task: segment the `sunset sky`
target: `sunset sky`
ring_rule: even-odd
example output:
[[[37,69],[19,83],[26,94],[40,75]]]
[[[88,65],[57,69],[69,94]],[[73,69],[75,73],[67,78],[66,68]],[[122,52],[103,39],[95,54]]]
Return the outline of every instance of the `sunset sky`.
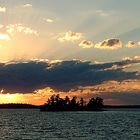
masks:
[[[139,10],[140,0],[0,0],[0,103],[19,103],[42,104],[53,94],[59,94],[63,97],[67,95],[71,97],[76,95],[78,97],[83,97],[88,100],[90,97],[99,96],[104,98],[105,104],[140,104],[140,25]]]

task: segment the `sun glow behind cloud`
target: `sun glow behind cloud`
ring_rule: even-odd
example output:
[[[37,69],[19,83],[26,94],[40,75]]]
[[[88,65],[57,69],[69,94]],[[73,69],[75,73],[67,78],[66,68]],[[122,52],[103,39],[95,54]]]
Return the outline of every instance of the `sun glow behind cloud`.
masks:
[[[36,91],[33,92],[35,93],[30,93],[24,94],[18,93],[12,94],[8,93],[4,93],[4,90],[3,93],[0,93],[0,103],[27,103],[37,105],[41,105],[45,103],[47,101],[48,97],[49,97],[55,93],[53,90],[54,89],[48,88],[43,88],[45,89],[40,89]]]
[[[5,25],[1,24],[0,29],[1,30],[0,33],[0,60],[22,59],[26,59],[36,57],[38,53],[39,54],[42,47],[41,42],[39,40],[39,35],[38,31],[33,29],[30,27],[23,25],[25,24],[20,24],[16,23],[18,24],[9,24]],[[29,48],[32,48],[32,53],[30,53]],[[38,47],[35,46],[40,46],[40,48]]]
[[[5,62],[1,63],[0,71],[1,73],[0,77],[4,79],[1,81],[1,98],[3,102],[7,102],[7,101],[15,103],[23,103],[42,104],[46,102],[47,98],[54,94],[61,94],[63,97],[67,95],[71,97],[76,95],[78,97],[84,97],[88,100],[91,96],[100,96],[105,97],[105,103],[111,103],[109,100],[112,100],[112,104],[120,100],[118,103],[122,104],[123,100],[125,101],[124,104],[134,103],[134,100],[130,98],[136,95],[136,99],[138,98],[140,89],[139,85],[140,81],[139,73],[137,72],[128,71],[127,69],[133,67],[134,64],[139,64],[140,62],[139,56],[135,56],[134,58],[128,58],[128,57],[123,60],[119,62],[105,63],[93,63],[86,61],[75,60],[71,61],[51,61],[44,59],[35,59],[28,61],[24,61]],[[23,86],[22,78],[27,84]],[[5,75],[9,75],[9,79],[7,80]],[[14,78],[16,73],[16,79]],[[126,98],[123,96],[129,96]],[[30,76],[30,80],[28,80]],[[11,81],[11,83],[8,82]]]
[[[69,62],[64,62],[63,60],[71,60],[76,59],[80,60],[96,61],[107,62],[109,63],[119,61],[123,58],[128,62],[133,61],[139,54],[140,45],[139,38],[139,25],[138,12],[130,11],[131,6],[127,8],[127,6],[123,7],[123,4],[117,3],[111,5],[107,2],[90,1],[86,2],[72,1],[69,2],[64,5],[56,0],[52,1],[34,1],[27,3],[20,0],[16,4],[16,1],[9,2],[8,0],[4,0],[7,1],[0,6],[0,60],[12,60],[20,62],[31,60],[31,59],[36,57],[37,63],[44,62],[45,59],[57,60],[62,59],[59,63],[53,63],[54,64],[49,63],[49,69],[53,68],[56,70],[56,64],[63,70],[64,66],[71,68],[69,65],[76,66],[79,70],[76,76],[76,71],[73,72],[74,78],[82,72],[78,65],[73,65],[73,61]],[[52,80],[53,75],[48,82],[52,84],[52,87],[47,87],[44,89],[38,89],[36,94],[29,93],[25,94],[19,94],[15,92],[16,96],[12,94],[4,96],[15,103],[15,98],[20,99],[19,101],[27,103],[31,102],[37,104],[45,102],[46,98],[56,91],[53,90],[53,92],[49,92],[46,88],[53,88]],[[130,64],[122,66],[117,63],[96,72],[100,72],[97,79],[105,77],[102,72],[112,71],[113,75],[107,73],[107,77],[111,78],[115,76],[116,72],[121,72],[124,77],[122,70],[132,72],[139,70],[136,66],[139,67],[139,64]],[[121,89],[126,83],[126,90],[130,84],[138,85],[140,83],[135,81],[127,82],[123,81],[119,87],[119,82],[114,80],[114,84],[112,81],[100,84],[95,87],[102,86],[109,90],[112,82],[120,92],[127,92]],[[87,74],[79,76],[84,85],[86,82],[85,79],[91,77],[91,76],[95,70],[91,69],[85,72],[90,73],[87,77]],[[80,95],[84,95],[86,90],[92,93],[91,89],[86,89],[85,85],[81,88],[85,88],[85,91],[80,92],[79,88],[77,91]],[[71,96],[77,93],[70,90],[68,92]],[[84,65],[90,68],[91,65],[81,64],[81,68]],[[68,76],[64,75],[65,71],[63,71],[62,79]],[[138,2],[133,2],[136,8]],[[88,80],[89,83],[97,77]],[[101,92],[101,88],[95,92],[97,93]],[[55,81],[53,81],[55,84],[57,78],[60,75],[57,75]],[[30,76],[35,70],[33,68]],[[71,86],[73,82],[69,81]],[[67,94],[65,91],[61,94]],[[84,9],[80,7],[84,5]],[[17,66],[13,70],[17,70]],[[134,28],[138,29],[133,31]],[[116,92],[115,89],[111,90]],[[129,34],[128,31],[132,31]],[[45,72],[42,69],[41,72]],[[23,79],[25,78],[25,72]],[[62,81],[57,83],[64,82]],[[128,78],[126,74],[126,78]],[[47,77],[44,81],[46,81]]]
[[[20,101],[20,99],[17,94],[0,94],[0,99],[1,99],[0,103],[16,103]]]
[[[140,81],[134,80],[128,80],[130,81],[125,81],[121,82],[113,81],[105,82],[105,83],[94,86],[90,86],[80,87],[75,90],[76,89],[71,90],[68,92],[56,92],[52,89],[48,88],[41,89],[34,92],[36,93],[21,94],[15,93],[17,94],[0,94],[1,101],[0,103],[28,103],[37,105],[41,105],[45,103],[49,97],[53,95],[54,94],[59,94],[64,98],[65,96],[69,96],[71,99],[73,96],[77,96],[79,98],[84,97],[88,102],[88,99],[92,97],[99,96],[103,97],[104,99],[105,104],[129,104],[127,103],[133,104],[135,99],[134,96],[137,95],[140,90],[139,83],[140,85]],[[138,102],[135,103],[138,104]],[[124,103],[122,102],[125,101]]]

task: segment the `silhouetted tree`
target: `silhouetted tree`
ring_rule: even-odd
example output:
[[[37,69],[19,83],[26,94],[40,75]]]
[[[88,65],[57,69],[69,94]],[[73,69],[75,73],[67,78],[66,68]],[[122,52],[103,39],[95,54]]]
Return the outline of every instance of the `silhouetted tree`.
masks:
[[[97,108],[100,109],[103,107],[103,99],[99,97],[97,97],[96,100]]]
[[[68,96],[66,96],[65,99],[65,104],[67,104],[67,106],[70,102],[70,100]]]
[[[82,108],[84,105],[84,100],[85,99],[81,98],[79,104]]]
[[[96,109],[96,100],[93,98],[91,98],[88,103],[87,106],[88,110],[94,110],[95,107]]]
[[[70,110],[74,111],[78,110],[78,104],[76,100],[77,100],[77,97],[75,96],[71,99],[70,104]]]
[[[79,107],[81,111],[84,110],[85,110],[86,104],[86,100],[85,102],[83,98],[80,98],[79,105]]]
[[[70,110],[70,100],[68,96],[66,96],[64,100],[64,106],[65,104],[64,110]]]
[[[88,110],[101,110],[101,109],[103,106],[103,99],[99,97],[98,96],[95,100],[95,98],[91,98],[88,103],[87,106]]]
[[[90,99],[87,105],[83,98],[82,98],[78,101],[77,102],[77,98],[76,96],[72,97],[71,101],[67,95],[64,99],[59,97],[61,96],[58,93],[57,95],[53,95],[48,99],[47,103],[42,106],[41,105],[41,110],[48,111],[82,111],[86,110],[91,111],[98,110],[102,110],[103,104],[103,99],[99,97],[93,98]]]

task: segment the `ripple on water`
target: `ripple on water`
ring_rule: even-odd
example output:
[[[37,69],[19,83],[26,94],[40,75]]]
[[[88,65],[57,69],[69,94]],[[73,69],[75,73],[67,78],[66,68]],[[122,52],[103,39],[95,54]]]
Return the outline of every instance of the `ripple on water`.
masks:
[[[10,140],[8,139],[21,140],[25,139],[32,140],[59,140],[66,140],[64,139],[69,140],[94,140],[92,139],[102,140],[106,139],[107,140],[117,139],[122,140],[139,140],[140,138],[140,110],[132,111],[123,110],[121,111],[117,111],[95,112],[45,112],[43,113],[38,110],[0,110],[0,139],[5,140],[3,139]]]

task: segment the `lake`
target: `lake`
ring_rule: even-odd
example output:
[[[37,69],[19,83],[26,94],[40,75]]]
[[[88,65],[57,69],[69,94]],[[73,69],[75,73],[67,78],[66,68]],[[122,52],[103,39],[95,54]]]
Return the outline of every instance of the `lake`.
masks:
[[[41,112],[36,109],[30,110],[4,109],[0,109],[0,139],[3,140],[140,140],[140,109],[127,109],[113,110],[101,112]]]

